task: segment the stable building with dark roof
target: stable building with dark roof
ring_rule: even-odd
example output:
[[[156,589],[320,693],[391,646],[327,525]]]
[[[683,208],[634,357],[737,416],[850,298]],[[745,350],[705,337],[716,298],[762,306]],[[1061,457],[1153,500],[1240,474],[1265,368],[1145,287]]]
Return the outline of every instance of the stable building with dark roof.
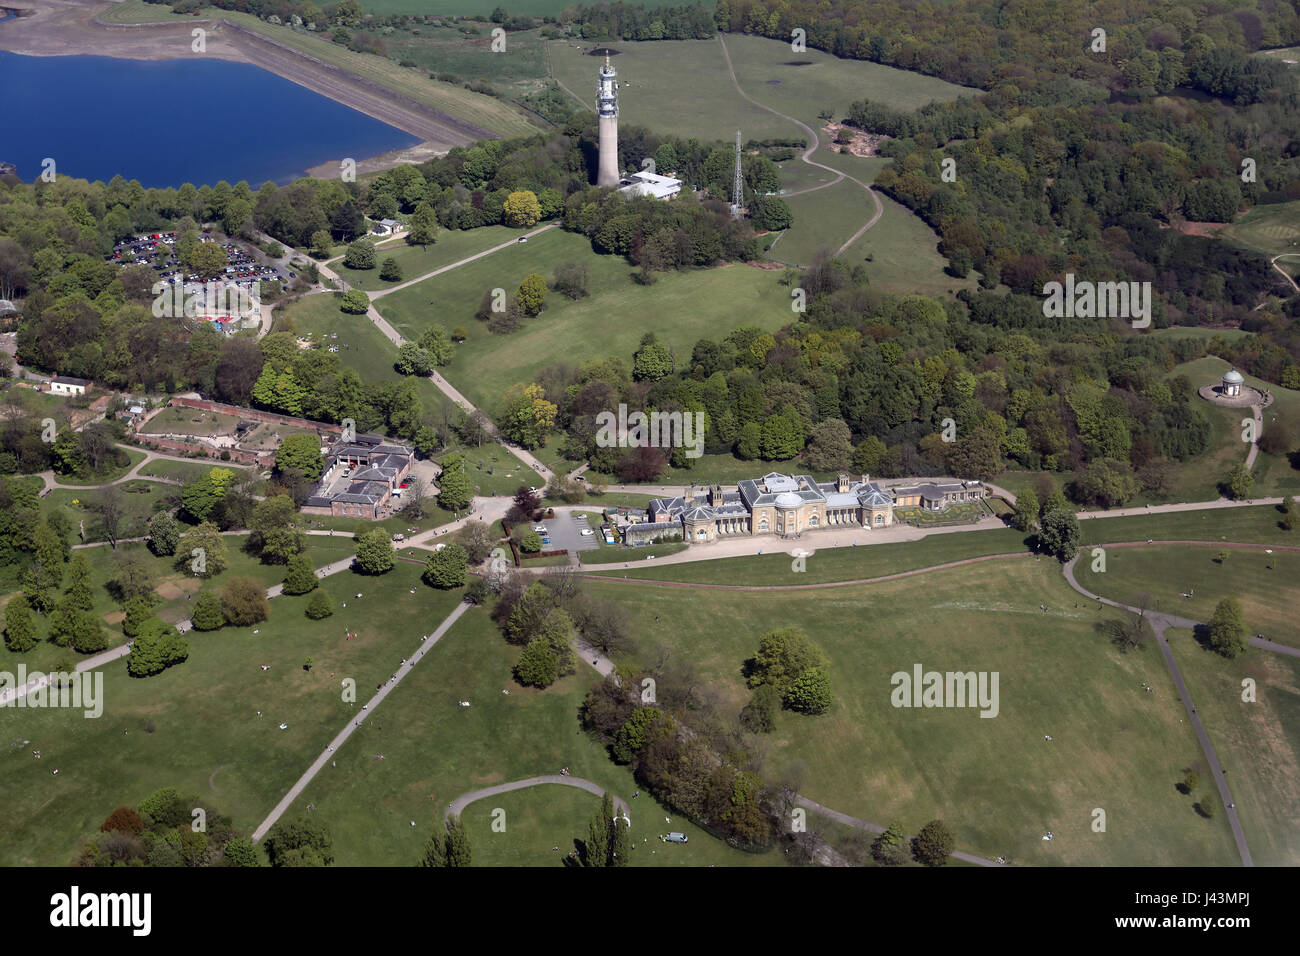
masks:
[[[376,436],[363,435],[350,442],[338,442],[322,451],[329,461],[317,486],[304,505],[303,512],[346,517],[381,518],[385,516],[395,497],[400,496],[400,486],[410,473],[414,458],[414,449]]]

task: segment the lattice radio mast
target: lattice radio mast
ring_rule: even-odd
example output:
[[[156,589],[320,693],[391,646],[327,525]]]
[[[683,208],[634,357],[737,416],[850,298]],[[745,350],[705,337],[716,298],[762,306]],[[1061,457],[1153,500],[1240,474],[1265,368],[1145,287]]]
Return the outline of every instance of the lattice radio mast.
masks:
[[[733,182],[733,197],[732,212],[734,217],[739,217],[743,204],[742,168],[741,163],[741,131],[737,129],[736,138],[735,160]]]

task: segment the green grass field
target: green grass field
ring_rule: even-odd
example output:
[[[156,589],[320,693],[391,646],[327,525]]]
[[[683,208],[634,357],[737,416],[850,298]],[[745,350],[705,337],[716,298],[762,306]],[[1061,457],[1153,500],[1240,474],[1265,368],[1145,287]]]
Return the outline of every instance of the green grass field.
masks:
[[[700,555],[700,561],[627,571],[627,576],[649,580],[743,586],[778,586],[814,584],[865,579],[977,557],[1000,554],[1028,553],[1024,535],[1010,529],[929,535],[918,541],[822,549],[806,557],[804,571],[795,571],[791,552],[797,549],[817,549],[815,536],[806,544],[775,546],[766,554],[708,560],[708,545],[694,546]],[[621,569],[594,572],[622,578],[626,572]],[[863,531],[863,542],[870,542],[871,531]]]
[[[1300,646],[1300,627],[1296,623],[1295,608],[1300,602],[1300,553],[1275,550],[1273,554],[1251,549],[1228,549],[1229,557],[1221,566],[1216,560],[1219,546],[1142,547],[1108,549],[1105,553],[1105,572],[1092,572],[1093,558],[1087,553],[1075,568],[1078,582],[1092,592],[1132,606],[1140,606],[1144,595],[1148,597],[1147,607],[1208,623],[1219,601],[1230,596],[1241,602],[1247,631],[1287,645]]]
[[[379,278],[379,266],[386,258],[393,257],[402,269],[403,281],[409,281],[517,237],[520,231],[504,226],[487,226],[470,230],[441,230],[434,244],[424,247],[406,245],[404,241],[378,247],[377,268],[369,270],[356,270],[345,267],[340,259],[330,267],[353,287],[373,292],[390,288],[401,283],[384,281]]]
[[[219,412],[212,412],[180,406],[173,406],[163,409],[153,416],[140,430],[140,434],[151,435],[176,434],[190,436],[206,437],[210,435],[225,435],[233,433],[240,420],[237,416]]]
[[[142,468],[138,474],[144,477],[153,477],[170,479],[186,482],[205,477],[214,466],[228,469],[239,475],[248,469],[232,462],[204,461],[185,462],[168,459],[154,459]]]
[[[622,52],[611,60],[619,75],[621,122],[708,141],[731,141],[738,127],[745,139],[789,138],[802,135],[795,125],[744,100],[733,86],[717,39],[706,40],[619,42],[607,44]],[[954,99],[966,90],[940,80],[863,61],[842,60],[815,50],[792,55],[789,43],[752,36],[728,35],[725,42],[742,88],[751,98],[819,129],[818,111],[829,108],[841,117],[855,99],[881,99],[901,109],[913,109],[931,101]],[[589,97],[599,61],[585,52],[604,43],[558,40],[550,42],[552,70],[557,80],[579,97]],[[682,111],[680,103],[688,95],[692,108]],[[809,65],[790,65],[804,60]]]
[[[125,453],[127,461],[124,465],[107,467],[90,477],[83,477],[75,475],[57,475],[56,480],[62,485],[81,487],[91,490],[105,483],[114,481],[125,475],[135,466],[146,458],[145,453],[140,450],[119,446],[119,450]]]
[[[177,487],[157,482],[144,480],[133,480],[116,486],[121,495],[122,514],[117,534],[121,538],[137,537],[146,533],[145,522],[156,511],[166,507],[164,499],[179,492]],[[100,512],[95,508],[102,492],[97,488],[89,487],[84,489],[56,488],[42,500],[42,510],[61,510],[76,533],[84,528],[86,543],[108,540]],[[78,534],[75,540],[82,541]]]
[[[592,565],[599,574],[603,565],[630,565],[634,568],[638,561],[642,561],[649,557],[662,557],[683,551],[690,547],[686,542],[667,542],[637,547],[626,547],[619,543],[608,545],[599,536],[599,518],[594,518],[592,522],[593,530],[597,531],[598,550],[578,552],[583,569]]]
[[[335,575],[321,584],[333,597],[339,612],[322,622],[312,622],[302,614],[308,597],[280,597],[271,602],[271,619],[257,627],[190,635],[191,655],[186,662],[150,679],[130,679],[120,661],[105,667],[105,713],[97,720],[84,719],[80,711],[14,710],[7,715],[5,747],[0,753],[0,792],[7,809],[0,824],[0,862],[6,865],[67,865],[80,844],[117,805],[134,804],[159,787],[172,785],[210,801],[249,834],[356,710],[339,699],[338,680],[354,677],[362,700],[418,645],[431,622],[444,618],[460,597],[418,586],[419,566],[400,564],[390,575],[362,581],[350,574]],[[359,588],[367,595],[359,607],[341,608]],[[309,673],[301,666],[309,655],[316,664]],[[359,633],[359,640],[346,641],[345,629]],[[363,746],[352,745],[346,750],[359,757]],[[382,618],[366,608],[384,608]]]
[[[384,44],[389,56],[395,60],[411,62],[431,72],[451,74],[466,80],[488,81],[499,92],[515,97],[537,90],[544,85],[547,74],[545,42],[541,39],[540,30],[509,31],[504,50],[494,51],[491,32],[495,24],[485,22],[477,24],[420,24],[408,32],[374,33]],[[480,35],[471,37],[460,32],[460,28],[476,27]]]
[[[642,796],[632,800],[637,787],[628,769],[614,764],[600,746],[578,730],[576,712],[595,673],[587,668],[541,692],[519,687],[508,675],[519,650],[507,644],[483,610],[466,614],[339,752],[337,768],[330,767],[309,785],[294,810],[311,802],[332,830],[337,865],[414,865],[450,802],[458,795],[490,785],[558,771],[566,765],[574,776],[589,779],[630,801],[634,832],[649,840],[650,864],[709,865],[776,864],[784,859],[773,853],[755,856],[730,849]],[[501,796],[470,805],[464,815],[476,862],[555,866],[570,846],[557,841],[585,834],[596,798],[564,802],[565,788],[554,787]],[[655,839],[664,816],[672,816],[672,827],[690,835],[688,846],[663,848]],[[507,833],[495,835],[490,828],[492,809],[507,809]],[[458,707],[458,700],[470,700],[469,708]],[[521,814],[518,828],[510,825]]]
[[[249,14],[220,10],[220,16],[240,26],[290,46],[327,64],[348,70],[366,79],[502,136],[519,136],[534,133],[538,128],[523,111],[504,101],[448,84],[429,79],[426,72],[401,66],[395,61],[368,54],[360,54],[312,34],[266,23]]]
[[[1244,461],[1248,448],[1242,440],[1242,419],[1251,417],[1250,409],[1226,409],[1213,406],[1197,397],[1192,400],[1206,411],[1214,429],[1209,451],[1179,466],[1179,484],[1189,491],[1199,491],[1198,500],[1218,497],[1217,484],[1226,480],[1230,468],[1239,461]],[[1257,456],[1253,471],[1255,479],[1251,495],[1267,497],[1300,494],[1300,474],[1285,457],[1268,455],[1261,451]],[[1264,431],[1268,429],[1271,417],[1280,411],[1293,423],[1300,422],[1300,393],[1243,373],[1247,385],[1271,392],[1275,402],[1264,410]],[[1230,366],[1228,362],[1213,356],[1175,366],[1169,376],[1186,375],[1196,388],[1208,383],[1217,383]]]
[[[95,601],[93,610],[104,621],[110,637],[110,646],[118,646],[127,640],[121,629],[121,608],[106,588],[106,583],[114,574],[118,556],[134,556],[142,558],[149,567],[154,580],[157,602],[153,611],[164,620],[174,624],[191,616],[192,603],[189,598],[201,588],[219,589],[235,576],[248,576],[269,587],[282,581],[285,568],[262,564],[242,551],[244,537],[226,537],[229,568],[201,585],[189,574],[175,571],[172,558],[159,558],[152,555],[143,544],[128,543],[120,545],[116,553],[107,548],[96,548],[88,550],[91,566],[90,584]],[[30,669],[49,669],[63,656],[79,659],[83,656],[44,640],[29,652],[17,654],[0,644],[0,669],[12,671],[21,661]],[[351,541],[327,541],[314,538],[307,552],[315,565],[324,565],[352,553],[355,547]],[[38,630],[43,638],[48,629],[48,621],[37,618]],[[0,595],[0,603],[6,603],[16,592]]]
[[[1188,630],[1171,630],[1166,634],[1228,780],[1234,802],[1256,866],[1295,866],[1300,863],[1300,810],[1295,797],[1300,781],[1300,661],[1281,655],[1255,651],[1235,661],[1228,661],[1200,646]],[[1243,701],[1243,682],[1250,677],[1257,685],[1255,702]],[[1203,765],[1198,771],[1204,788],[1210,778]],[[1180,798],[1189,804],[1195,797],[1189,796]]]
[[[195,19],[188,15],[173,13],[169,6],[146,3],[142,0],[122,0],[107,7],[97,15],[97,19],[107,24],[125,24],[132,25],[148,23],[175,22]]]
[[[796,780],[799,792],[834,809],[880,823],[899,817],[911,832],[936,815],[950,823],[960,849],[1029,865],[1232,865],[1237,857],[1223,816],[1207,822],[1179,804],[1174,784],[1200,751],[1158,652],[1120,653],[1093,629],[1109,613],[1081,607],[1054,562],[1014,560],[961,568],[874,586],[847,587],[830,592],[675,592],[668,606],[657,589],[614,583],[588,585],[594,595],[619,602],[648,657],[658,642],[691,661],[700,684],[716,691],[722,711],[735,713],[748,698],[739,670],[764,633],[776,627],[799,625],[827,651],[836,700],[829,714],[816,719],[783,712],[770,742],[765,776]],[[999,716],[983,720],[971,709],[897,709],[891,705],[891,675],[920,663],[925,669],[999,672]],[[1092,811],[1099,806],[1109,814],[1105,834],[1091,832]],[[1153,695],[1142,691],[1143,680],[1157,689]],[[672,609],[666,624],[653,619]]]
[[[1284,254],[1300,254],[1300,201],[1256,205],[1218,233],[1219,237],[1262,252],[1271,257]],[[1283,261],[1278,264],[1293,268],[1300,259]]]
[[[946,261],[938,252],[938,239],[928,225],[894,200],[879,194],[885,211],[879,221],[839,255],[853,265],[864,262],[872,287],[895,294],[917,293],[938,296],[976,285],[973,279],[959,280],[943,272]],[[788,199],[795,223],[768,251],[768,258],[805,267],[820,248],[834,253],[875,214],[870,197],[855,183],[845,180],[835,185]],[[883,160],[858,158],[861,167],[853,175],[870,184]]]
[[[1141,542],[1148,539],[1171,541],[1183,540],[1235,542],[1290,545],[1298,543],[1296,533],[1282,530],[1278,524],[1280,516],[1274,505],[1248,506],[1146,515],[1090,518],[1080,521],[1081,547],[1120,542]]]
[[[964,95],[976,95],[979,91],[955,85],[939,79],[862,60],[839,59],[827,53],[811,49],[793,55],[789,43],[757,36],[732,34],[726,36],[726,43],[737,78],[745,92],[758,101],[779,111],[796,117],[817,130],[821,124],[816,113],[827,108],[838,119],[846,115],[852,102],[865,98],[889,103],[902,110],[912,110],[933,101],[949,101]],[[805,60],[807,65],[792,65]]]
[[[621,257],[592,255],[588,240],[581,236],[554,229],[516,248],[482,259],[377,300],[376,308],[405,338],[416,339],[433,318],[449,328],[460,324],[469,330],[469,340],[458,347],[452,363],[441,372],[474,404],[494,416],[507,389],[517,382],[527,383],[545,366],[559,363],[574,364],[615,355],[629,362],[643,334],[652,330],[683,362],[699,337],[720,338],[739,325],[755,325],[773,331],[791,319],[786,290],[779,286],[777,274],[736,264],[716,268],[664,274],[650,287],[636,286],[631,277],[632,269]],[[570,260],[588,264],[590,295],[574,302],[550,293],[544,311],[512,335],[492,335],[474,316],[484,292],[500,287],[511,295],[525,276],[536,271],[550,281],[558,264]]]
[[[330,294],[316,294],[302,297],[284,309],[276,311],[276,332],[291,328],[297,335],[304,336],[310,334],[315,342],[323,343],[329,335],[329,344],[339,347],[338,357],[342,366],[354,369],[365,383],[396,381],[404,379],[396,370],[397,348],[381,333],[367,317],[344,314],[339,307],[340,297]],[[438,416],[442,414],[456,415],[454,404],[428,379],[414,378],[424,412]]]
[[[520,486],[543,488],[544,483],[532,469],[518,458],[506,447],[496,443],[489,443],[477,448],[457,448],[456,451],[465,455],[469,475],[476,494],[486,496],[498,495],[512,497]]]

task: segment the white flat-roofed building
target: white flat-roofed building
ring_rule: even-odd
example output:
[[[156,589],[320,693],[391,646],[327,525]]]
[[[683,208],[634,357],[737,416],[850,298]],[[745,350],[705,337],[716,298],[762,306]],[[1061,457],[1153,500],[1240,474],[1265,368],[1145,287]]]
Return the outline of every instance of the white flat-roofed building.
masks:
[[[646,171],[640,171],[621,181],[619,191],[632,196],[649,196],[659,199],[667,199],[677,194],[683,185],[682,181],[671,177],[660,175]]]

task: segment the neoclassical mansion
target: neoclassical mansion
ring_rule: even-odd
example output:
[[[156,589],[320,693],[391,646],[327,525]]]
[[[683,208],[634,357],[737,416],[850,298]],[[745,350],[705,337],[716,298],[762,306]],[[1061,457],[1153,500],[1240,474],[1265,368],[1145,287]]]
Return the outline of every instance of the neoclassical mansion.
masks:
[[[959,481],[940,484],[926,483],[885,488],[864,474],[859,480],[841,473],[835,482],[818,483],[809,476],[769,473],[758,480],[740,480],[736,491],[724,491],[721,485],[677,497],[651,499],[647,509],[647,521],[624,528],[624,541],[629,544],[641,544],[667,536],[681,536],[690,543],[711,542],[724,537],[770,534],[791,535],[808,531],[849,527],[882,528],[893,524],[895,508],[915,508],[942,512],[954,503],[978,500],[987,495],[987,488],[980,481]]]

